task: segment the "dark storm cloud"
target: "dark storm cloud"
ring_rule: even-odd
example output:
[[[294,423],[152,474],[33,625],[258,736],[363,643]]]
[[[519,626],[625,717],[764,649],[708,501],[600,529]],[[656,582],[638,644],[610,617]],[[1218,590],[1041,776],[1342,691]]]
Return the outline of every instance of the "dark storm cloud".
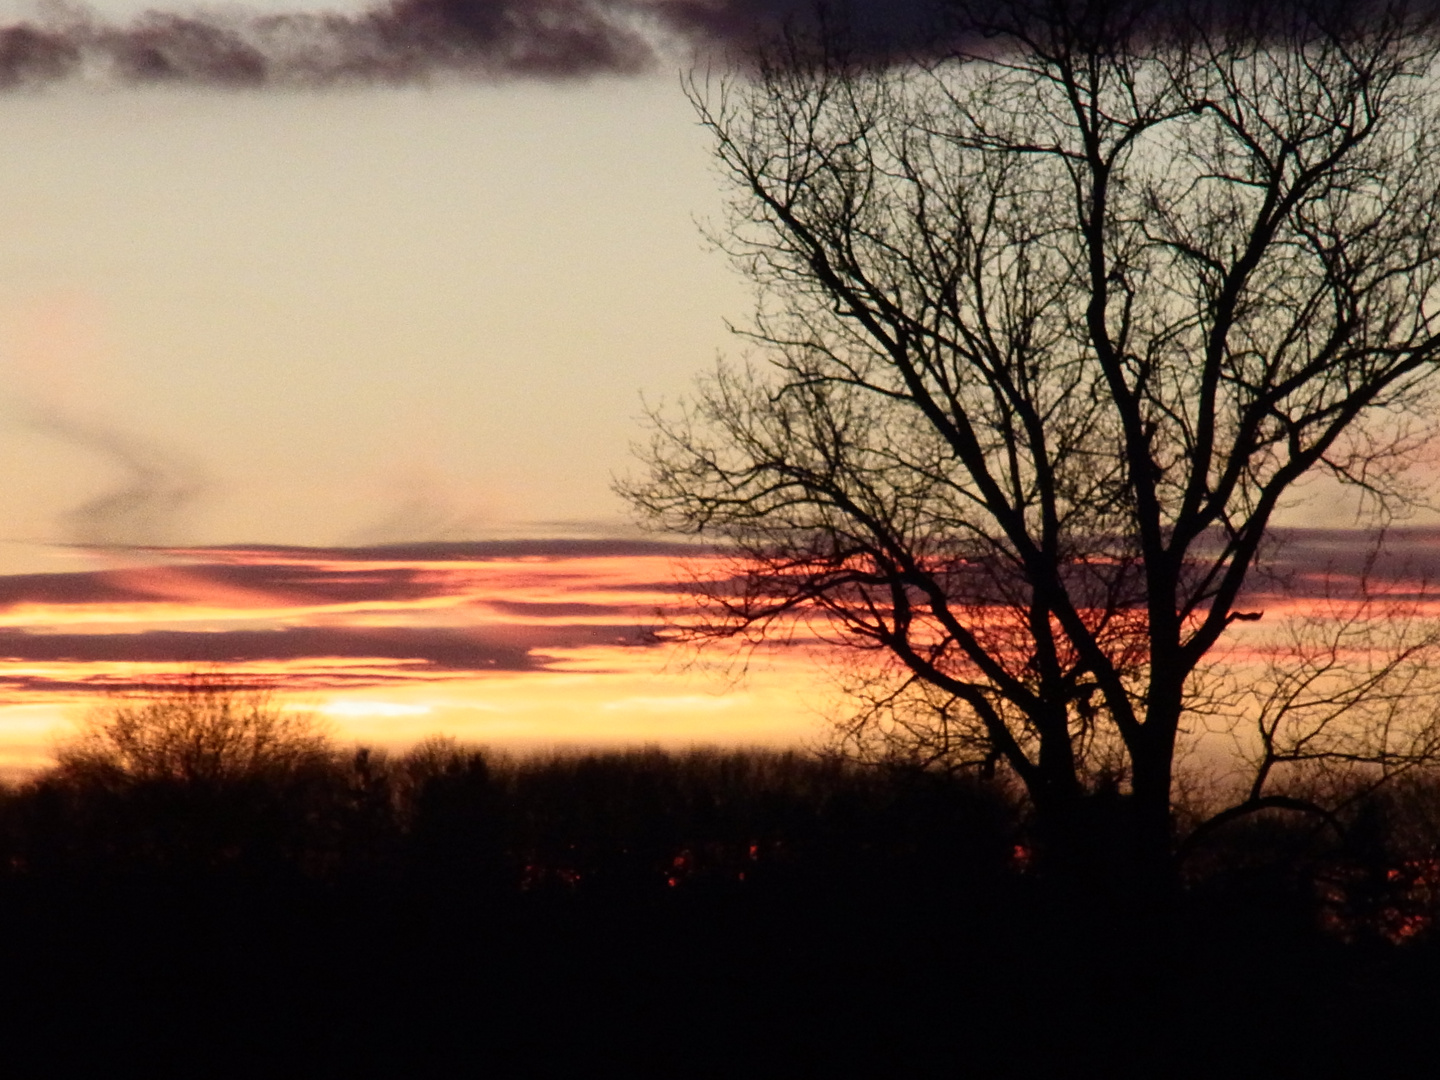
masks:
[[[10,88],[19,85],[54,81],[74,74],[82,61],[82,46],[68,34],[25,24],[0,27],[0,87]]]
[[[128,23],[113,23],[68,6],[45,19],[0,27],[0,88],[34,86],[80,77],[109,83],[210,85],[219,87],[322,86],[352,83],[412,83],[443,79],[568,79],[602,75],[632,75],[692,58],[743,55],[788,28],[803,37],[823,21],[859,55],[883,58],[945,51],[953,43],[1055,20],[1058,12],[1075,25],[1100,24],[1138,35],[1200,25],[1262,37],[1314,23],[1362,23],[1396,3],[1330,0],[1258,4],[1227,0],[1163,0],[1159,2],[1056,0],[718,0],[392,0],[352,14],[301,12],[275,14],[205,13],[182,7],[148,12]],[[1413,15],[1432,15],[1436,0],[1418,0],[1406,8]]]
[[[1174,41],[1202,33],[1222,42],[1257,42],[1291,46],[1304,42],[1365,33],[1397,20],[1415,33],[1435,33],[1440,23],[1440,3],[1435,0],[1267,0],[1261,4],[1252,0],[952,0],[949,7],[956,17],[948,24],[954,35],[975,40],[1002,39],[1012,35],[1043,43],[1063,38],[1071,48],[1104,47],[1113,41]]]
[[[965,14],[960,3],[943,0],[833,0],[823,3],[806,0],[658,0],[654,5],[658,23],[693,49],[703,52],[717,51],[744,54],[755,48],[775,41],[788,30],[801,36],[812,35],[821,25],[860,50],[883,53],[911,51],[925,52],[974,29],[974,16]]]
[[[125,24],[107,22],[75,7],[49,19],[0,27],[0,88],[41,85],[78,77],[125,84],[183,84],[231,87],[343,85],[349,83],[417,83],[447,78],[560,80],[603,75],[633,75],[698,58],[743,55],[786,30],[813,31],[823,10],[826,26],[839,29],[869,52],[922,48],[948,37],[958,25],[954,6],[941,0],[642,0],[392,0],[352,14],[301,12],[275,14],[209,13],[185,9],[153,10]]]
[[[204,13],[181,10],[151,11],[124,25],[69,11],[44,21],[20,23],[0,29],[0,87],[37,85],[75,77],[130,84],[178,84],[242,87],[269,85],[320,86],[350,83],[411,83],[442,77],[563,79],[601,74],[636,74],[655,61],[655,49],[634,3],[603,0],[397,0],[352,15],[301,12],[280,14]]]

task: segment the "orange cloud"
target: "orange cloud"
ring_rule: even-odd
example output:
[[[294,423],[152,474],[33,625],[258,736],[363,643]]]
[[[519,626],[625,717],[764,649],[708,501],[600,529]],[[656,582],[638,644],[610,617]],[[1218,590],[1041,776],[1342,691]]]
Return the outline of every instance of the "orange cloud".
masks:
[[[682,615],[687,601],[681,585],[713,555],[691,546],[650,542],[557,540],[319,548],[270,547],[103,549],[104,568],[57,573],[0,575],[0,768],[44,759],[45,748],[33,735],[44,716],[55,726],[109,694],[134,691],[212,664],[320,710],[347,737],[397,744],[440,730],[463,737],[523,746],[565,742],[793,742],[818,735],[820,718],[840,706],[822,668],[823,649],[806,639],[763,660],[740,682],[715,673],[734,657],[722,648],[699,664],[653,633],[660,608]],[[1402,604],[1423,598],[1440,535],[1422,530],[1392,536],[1384,565],[1366,559],[1367,537],[1298,530],[1282,536],[1275,577],[1259,580],[1244,604],[1267,615],[1226,638],[1241,664],[1259,655],[1265,633],[1347,594],[1368,571]]]

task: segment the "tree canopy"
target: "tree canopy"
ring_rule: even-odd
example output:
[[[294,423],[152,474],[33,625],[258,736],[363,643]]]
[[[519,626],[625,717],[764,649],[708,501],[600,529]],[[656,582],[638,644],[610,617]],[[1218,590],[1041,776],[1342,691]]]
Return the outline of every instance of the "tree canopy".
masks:
[[[1174,762],[1187,713],[1203,698],[1211,710],[1255,710],[1204,680],[1207,659],[1235,624],[1255,619],[1243,596],[1275,519],[1303,477],[1324,473],[1360,492],[1365,510],[1383,520],[1407,503],[1406,467],[1434,432],[1440,332],[1440,96],[1436,92],[1438,30],[1428,13],[1404,3],[1088,4],[1060,1],[969,10],[951,48],[903,62],[875,61],[836,32],[793,38],[730,79],[692,79],[691,95],[734,197],[718,242],[758,287],[748,363],[722,363],[682,406],[653,413],[646,474],[621,488],[652,525],[722,539],[739,552],[734,575],[710,581],[697,636],[753,634],[799,617],[867,655],[861,706],[848,730],[853,747],[901,746],[928,760],[1008,768],[1061,837],[1100,791],[1119,791],[1137,858],[1153,866],[1169,860]],[[1290,697],[1285,721],[1312,741],[1336,735],[1334,684],[1391,704],[1390,722],[1354,710],[1333,759],[1381,769],[1434,751],[1434,716],[1414,713],[1416,636],[1358,674],[1332,620],[1319,631],[1332,663]],[[1275,749],[1243,805],[1264,807]]]

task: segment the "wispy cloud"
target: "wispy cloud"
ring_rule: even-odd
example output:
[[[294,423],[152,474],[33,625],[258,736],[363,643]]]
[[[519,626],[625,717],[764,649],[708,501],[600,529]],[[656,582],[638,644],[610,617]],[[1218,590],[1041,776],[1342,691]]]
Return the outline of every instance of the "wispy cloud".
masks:
[[[120,475],[115,483],[59,516],[62,533],[75,542],[88,545],[143,544],[174,540],[173,529],[181,515],[201,496],[206,484],[200,468],[192,461],[158,443],[97,421],[83,420],[55,410],[35,410],[25,417],[26,426],[95,454]]]
[[[538,670],[545,660],[534,654],[531,642],[507,640],[507,636],[536,638],[535,634],[471,633],[444,628],[289,627],[271,630],[184,631],[155,630],[127,633],[31,633],[0,630],[0,655],[21,662],[107,663],[221,665],[266,661],[363,659],[375,661],[399,661],[430,668],[464,672]],[[591,628],[570,628],[546,637],[545,644],[573,647],[594,637]]]
[[[116,569],[0,576],[0,692],[13,701],[28,695],[117,689],[145,679],[144,669],[222,664],[295,689],[422,682],[480,675],[565,670],[576,655],[657,647],[650,630],[656,608],[671,598],[648,582],[664,579],[678,557],[698,550],[684,545],[620,540],[537,540],[331,548],[236,546],[220,548],[107,548],[107,562],[134,555],[137,565]]]
[[[194,666],[220,665],[258,683],[303,693],[385,687],[388,692],[505,678],[620,676],[641,682],[664,665],[669,646],[653,634],[658,609],[684,614],[683,562],[700,569],[717,551],[683,544],[638,540],[543,539],[319,548],[239,545],[215,548],[111,547],[102,552],[108,568],[59,573],[0,575],[0,706],[136,688]],[[1256,577],[1246,603],[1271,614],[1266,627],[1322,597],[1346,597],[1367,573],[1393,598],[1427,598],[1440,578],[1440,530],[1396,530],[1376,557],[1374,535],[1344,530],[1281,530],[1269,562],[1271,574]],[[129,552],[135,564],[116,568]]]
[[[221,547],[71,549],[71,555],[106,567],[62,573],[0,575],[0,763],[41,764],[46,748],[30,734],[41,716],[56,724],[109,694],[144,691],[197,667],[221,666],[244,684],[270,688],[335,716],[353,738],[400,744],[439,729],[506,744],[674,740],[791,742],[808,736],[836,690],[824,677],[825,647],[804,636],[749,668],[744,687],[737,687],[724,650],[677,665],[671,646],[651,633],[657,610],[686,611],[683,562],[703,575],[708,557],[718,574],[731,564],[720,552],[690,545],[638,540],[541,539],[320,548],[240,545]],[[1247,606],[1267,613],[1257,631],[1283,630],[1286,619],[1311,609],[1306,598],[1347,596],[1367,571],[1382,582],[1389,596],[1421,598],[1423,582],[1440,580],[1440,530],[1395,530],[1377,560],[1372,535],[1336,530],[1294,530],[1278,533],[1271,578],[1256,578]]]

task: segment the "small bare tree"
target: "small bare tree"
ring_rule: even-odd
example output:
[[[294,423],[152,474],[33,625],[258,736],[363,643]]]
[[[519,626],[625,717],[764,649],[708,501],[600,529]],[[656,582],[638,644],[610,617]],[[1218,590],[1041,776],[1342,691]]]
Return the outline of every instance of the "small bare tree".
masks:
[[[746,334],[766,363],[719,367],[682,409],[654,413],[647,475],[620,488],[651,524],[726,540],[739,555],[705,592],[693,636],[762,636],[796,619],[869,655],[868,701],[847,729],[853,746],[902,745],[937,760],[1006,767],[1026,786],[1052,851],[1083,857],[1096,794],[1117,806],[1135,868],[1159,881],[1173,864],[1172,786],[1183,721],[1209,688],[1204,665],[1235,623],[1255,620],[1242,595],[1273,519],[1302,477],[1328,472],[1383,518],[1408,500],[1403,471],[1440,416],[1432,375],[1440,356],[1440,124],[1436,24],[1405,2],[1226,4],[1037,2],[987,5],[943,53],[901,64],[855,61],[835,39],[790,44],[723,83],[691,82],[692,98],[735,195],[721,244],[759,287],[759,311]],[[1332,745],[1341,726],[1355,762],[1432,752],[1435,724],[1383,725],[1392,704],[1358,705],[1375,686],[1361,676],[1343,717],[1296,707],[1262,722],[1271,762],[1321,744],[1280,734],[1303,713]],[[1319,653],[1298,658],[1306,670],[1328,665]],[[1274,687],[1283,700],[1300,670]]]
[[[213,786],[251,780],[282,780],[331,762],[332,743],[311,715],[281,709],[264,691],[245,689],[224,674],[195,672],[176,684],[133,702],[123,700],[91,714],[83,723],[79,735],[57,749],[57,768],[62,778],[99,782],[110,786],[158,781],[190,786]]]

